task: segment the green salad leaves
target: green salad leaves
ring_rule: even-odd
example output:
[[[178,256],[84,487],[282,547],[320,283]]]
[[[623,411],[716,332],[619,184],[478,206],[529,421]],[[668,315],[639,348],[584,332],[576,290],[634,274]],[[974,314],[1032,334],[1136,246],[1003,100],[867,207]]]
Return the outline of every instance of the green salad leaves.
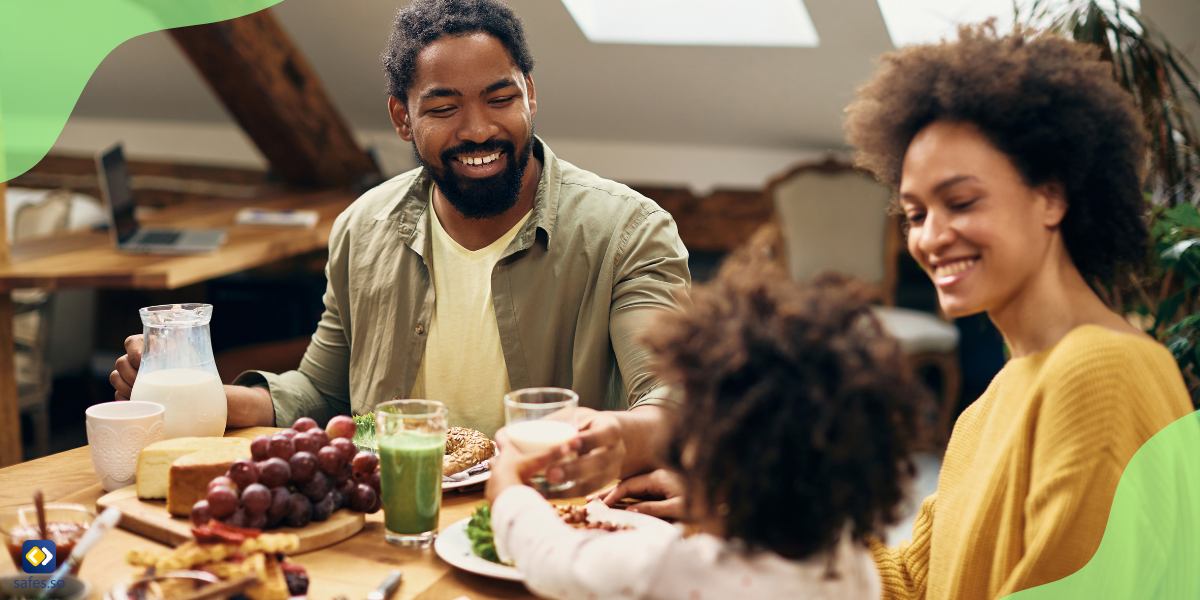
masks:
[[[352,441],[361,450],[367,450],[378,454],[376,435],[375,417],[373,412],[368,414],[354,416],[353,419],[357,427],[357,429]]]
[[[474,553],[478,556],[486,560],[500,564],[505,564],[500,560],[496,551],[493,532],[491,523],[490,506],[486,503],[481,503],[476,509],[466,527],[466,534],[471,542]]]

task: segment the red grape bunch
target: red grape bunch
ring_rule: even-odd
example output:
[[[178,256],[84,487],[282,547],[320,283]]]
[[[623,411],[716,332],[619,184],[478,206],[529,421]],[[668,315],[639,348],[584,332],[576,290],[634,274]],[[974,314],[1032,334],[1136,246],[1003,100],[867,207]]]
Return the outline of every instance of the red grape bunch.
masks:
[[[338,416],[331,419],[323,431],[312,418],[303,417],[295,421],[292,428],[255,438],[251,444],[252,459],[237,459],[224,476],[216,477],[208,484],[206,499],[198,501],[192,508],[191,520],[199,528],[213,519],[229,525],[259,529],[268,529],[281,526],[302,527],[313,521],[324,521],[340,507],[371,514],[382,508],[378,457],[372,452],[358,450],[351,440],[357,429],[352,417]]]

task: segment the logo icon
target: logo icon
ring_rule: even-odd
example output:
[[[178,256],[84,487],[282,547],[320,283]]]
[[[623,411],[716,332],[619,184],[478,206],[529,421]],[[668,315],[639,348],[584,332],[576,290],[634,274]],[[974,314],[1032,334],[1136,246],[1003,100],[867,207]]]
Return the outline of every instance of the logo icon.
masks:
[[[57,566],[56,555],[56,545],[54,541],[48,540],[26,540],[22,546],[22,568],[25,573],[34,574],[53,573]]]

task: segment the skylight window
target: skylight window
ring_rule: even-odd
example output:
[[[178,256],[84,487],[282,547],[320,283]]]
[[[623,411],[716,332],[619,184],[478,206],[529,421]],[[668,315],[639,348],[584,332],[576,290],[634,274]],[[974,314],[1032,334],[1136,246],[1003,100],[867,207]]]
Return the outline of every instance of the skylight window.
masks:
[[[1010,31],[1014,21],[1013,0],[877,0],[893,43],[897,47],[909,44],[931,43],[954,38],[958,24],[980,22],[995,16],[999,31]],[[1140,0],[1120,0],[1124,6],[1134,10],[1140,10]],[[1102,8],[1111,10],[1114,0],[1102,0],[1100,4]],[[1023,11],[1032,4],[1032,0],[1017,0]],[[1066,0],[1056,0],[1061,4]]]
[[[561,0],[586,37],[596,43],[680,45],[816,47],[819,42],[818,35],[802,0]]]

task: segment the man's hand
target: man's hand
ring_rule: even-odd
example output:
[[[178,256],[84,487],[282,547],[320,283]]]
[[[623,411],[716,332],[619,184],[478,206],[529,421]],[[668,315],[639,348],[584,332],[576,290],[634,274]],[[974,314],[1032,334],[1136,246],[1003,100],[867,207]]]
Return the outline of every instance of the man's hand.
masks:
[[[547,469],[546,478],[552,485],[570,481],[576,482],[569,490],[572,495],[583,495],[598,489],[619,477],[626,453],[622,423],[612,411],[597,411],[586,408],[576,408],[576,423],[579,433],[568,445],[578,456]]]
[[[114,370],[110,375],[110,382],[115,389],[115,401],[129,400],[142,358],[143,342],[143,336],[139,334],[127,337],[124,343],[126,354],[117,359]]]
[[[625,498],[643,499],[642,501],[629,506],[627,510],[646,514],[660,518],[679,520],[684,518],[686,510],[684,500],[685,484],[680,474],[664,469],[659,469],[652,472],[623,480],[618,485],[589,497],[589,500],[599,499],[611,506]]]
[[[489,503],[494,502],[502,492],[510,487],[523,484],[548,466],[561,459],[571,451],[567,445],[552,449],[545,454],[534,456],[521,453],[509,439],[505,431],[502,429],[496,433],[495,440],[500,452],[490,460],[489,467],[491,474],[486,485],[486,497]]]
[[[251,388],[226,385],[224,389],[227,401],[227,426],[231,428],[253,426],[275,426],[274,408],[269,390],[265,388]],[[143,335],[128,336],[124,343],[126,354],[117,359],[114,370],[110,375],[110,382],[115,389],[115,399],[119,401],[129,400],[141,364],[143,351]]]

